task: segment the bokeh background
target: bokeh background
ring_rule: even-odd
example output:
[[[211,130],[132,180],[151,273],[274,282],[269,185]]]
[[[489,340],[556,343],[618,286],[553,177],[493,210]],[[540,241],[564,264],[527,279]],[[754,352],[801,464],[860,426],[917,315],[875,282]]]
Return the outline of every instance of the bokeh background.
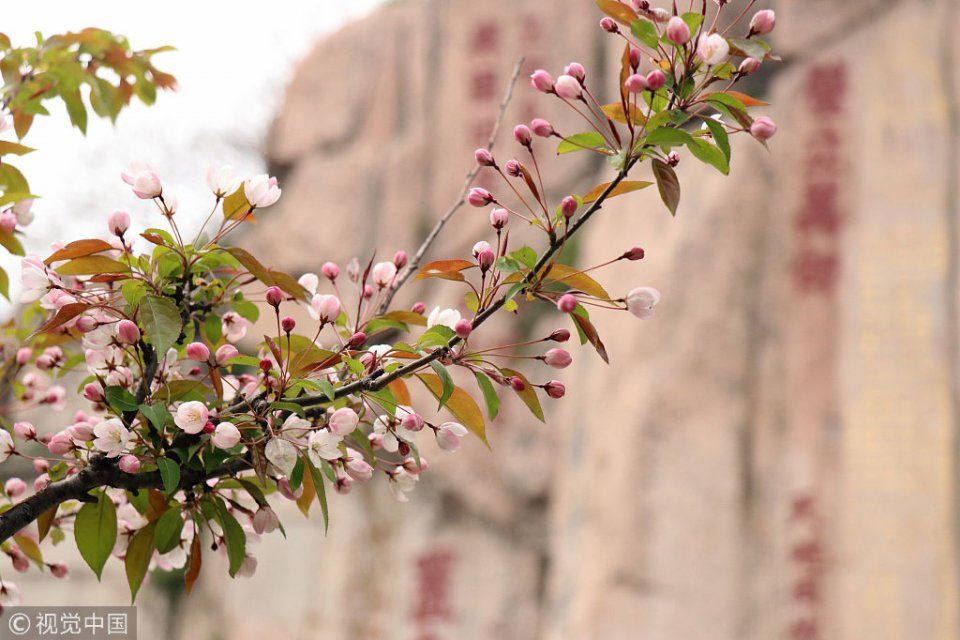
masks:
[[[771,0],[779,25],[771,38],[784,62],[767,64],[744,89],[773,103],[764,109],[781,127],[768,152],[749,140],[737,140],[728,179],[686,158],[677,169],[685,188],[677,218],[672,220],[653,193],[643,192],[611,202],[576,248],[583,264],[601,262],[638,243],[648,258],[605,274],[611,292],[652,284],[665,294],[655,319],[641,323],[614,313],[596,320],[613,356],[607,367],[588,349],[575,350],[575,365],[562,373],[570,393],[548,407],[547,426],[512,404],[492,429],[492,453],[473,441],[454,457],[427,452],[432,469],[409,504],[399,505],[382,486],[357,487],[349,497],[333,496],[331,531],[286,509],[287,540],[271,535],[254,547],[260,564],[255,577],[233,582],[211,561],[190,599],[179,594],[177,577],[153,576],[139,598],[141,638],[280,638],[764,640],[954,640],[960,637],[960,398],[958,394],[960,259],[960,104],[957,0]],[[232,164],[246,174],[270,169],[285,191],[262,224],[235,239],[292,273],[314,271],[325,261],[413,248],[431,222],[454,200],[477,146],[485,141],[516,58],[556,71],[575,58],[609,97],[615,89],[616,50],[596,25],[600,15],[591,0],[368,0],[325,0],[316,3],[168,2],[149,11],[134,3],[50,1],[42,12],[25,4],[3,9],[3,28],[15,40],[92,25],[123,32],[138,47],[175,44],[157,63],[179,76],[181,91],[124,113],[114,128],[97,121],[85,140],[58,119],[38,123],[29,143],[41,149],[20,163],[41,195],[28,245],[39,252],[66,235],[102,234],[109,211],[127,207],[141,228],[160,221],[117,177],[130,160],[149,159],[180,198],[180,218],[198,223],[210,205],[201,174],[207,162]],[[67,582],[17,576],[29,603],[125,603],[126,584],[117,566],[99,583],[79,565]],[[600,183],[606,169],[587,158],[573,156],[549,164],[548,190],[556,198]],[[573,121],[521,83],[507,114],[507,125],[542,114],[566,131]],[[462,251],[485,234],[485,215],[463,209],[434,254]],[[556,327],[555,314],[526,318],[521,330],[535,336]],[[451,300],[453,289],[403,293],[403,302]],[[517,152],[505,134],[495,150],[501,158]]]

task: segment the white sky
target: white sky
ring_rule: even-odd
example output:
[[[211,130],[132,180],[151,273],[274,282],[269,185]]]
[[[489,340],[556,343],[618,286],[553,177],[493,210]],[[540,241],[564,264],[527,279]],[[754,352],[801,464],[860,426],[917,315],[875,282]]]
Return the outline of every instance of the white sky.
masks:
[[[202,178],[206,164],[230,164],[246,175],[264,171],[260,145],[297,61],[307,53],[312,42],[351,19],[364,14],[383,0],[324,0],[266,3],[261,0],[168,0],[161,2],[48,0],[42,3],[18,3],[3,7],[0,29],[16,43],[32,43],[35,30],[48,35],[95,25],[127,36],[135,49],[170,44],[178,50],[156,56],[156,66],[177,76],[181,88],[175,93],[163,92],[149,109],[138,102],[122,113],[115,127],[91,114],[86,138],[70,126],[63,107],[52,103],[52,117],[38,118],[24,143],[39,150],[14,163],[24,171],[34,193],[43,196],[35,204],[36,221],[27,229],[26,250],[43,254],[53,241],[105,235],[105,217],[116,208],[131,211],[136,229],[159,225],[163,221],[145,202],[137,200],[118,176],[131,160],[141,159],[151,163],[164,180],[165,189],[177,194],[183,226],[189,217],[197,225],[212,204]],[[14,290],[19,280],[19,264],[4,254],[0,264],[10,272]],[[0,298],[0,316],[6,315],[11,306]]]

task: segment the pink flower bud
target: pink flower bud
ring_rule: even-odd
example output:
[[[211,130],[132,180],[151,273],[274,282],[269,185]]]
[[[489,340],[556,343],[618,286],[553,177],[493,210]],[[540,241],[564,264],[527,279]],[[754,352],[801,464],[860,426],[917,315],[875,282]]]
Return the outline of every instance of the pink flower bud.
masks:
[[[278,287],[272,286],[267,289],[265,294],[266,302],[271,306],[278,308],[284,299],[283,291]]]
[[[37,433],[35,427],[29,422],[22,421],[14,423],[13,428],[14,434],[19,438],[26,441],[35,439]]]
[[[96,437],[92,427],[86,423],[77,423],[67,428],[67,432],[75,441],[88,442],[92,441]]]
[[[414,313],[421,315],[425,313],[426,309],[425,303],[419,301],[413,304],[410,310]]]
[[[642,55],[640,50],[635,47],[631,47],[629,53],[629,58],[631,66],[635,71],[639,67],[641,60]]]
[[[289,481],[286,477],[282,477],[277,483],[278,489],[282,496],[289,500],[294,501],[298,499],[302,494],[303,490],[302,486],[298,488],[296,492],[293,491],[290,485]]]
[[[578,82],[582,83],[585,78],[585,68],[579,63],[575,62],[571,62],[564,68],[564,74],[574,77]]]
[[[425,423],[422,417],[415,413],[407,413],[401,418],[400,423],[403,428],[409,431],[417,432],[423,429]]]
[[[117,324],[116,331],[116,337],[119,343],[124,344],[134,344],[138,342],[141,336],[140,331],[136,324],[129,320],[123,319]]]
[[[554,130],[550,122],[541,118],[536,118],[531,121],[530,127],[534,134],[541,137],[548,137],[554,134]]]
[[[467,197],[467,201],[471,206],[478,207],[483,207],[495,200],[488,190],[479,187],[475,187],[470,189]]]
[[[212,435],[211,440],[215,447],[222,449],[230,449],[237,445],[241,439],[241,434],[237,427],[232,422],[222,422],[217,424]]]
[[[472,330],[472,324],[470,320],[464,318],[458,321],[455,325],[454,332],[462,339],[467,339],[470,334]]]
[[[189,359],[201,362],[208,362],[210,355],[210,350],[203,342],[191,342],[186,348],[186,354]]]
[[[98,322],[93,317],[86,315],[82,315],[76,319],[75,325],[78,330],[83,333],[89,333],[98,327]]]
[[[609,17],[605,17],[600,20],[600,27],[605,31],[611,33],[615,33],[619,32],[619,27],[613,19]]]
[[[252,524],[255,532],[259,534],[269,533],[275,530],[279,527],[279,520],[277,514],[269,507],[261,507],[254,515]]]
[[[227,343],[218,348],[215,354],[215,361],[218,365],[222,365],[231,359],[240,355],[239,351],[234,345]]]
[[[203,426],[201,430],[204,434],[213,434],[216,430],[216,426],[213,422],[208,420]]]
[[[556,303],[558,310],[564,313],[570,313],[574,311],[578,303],[574,295],[568,293],[561,296]]]
[[[513,133],[516,140],[523,146],[530,147],[532,140],[532,134],[530,128],[523,124],[515,126]]]
[[[26,573],[29,569],[29,559],[18,548],[14,548],[11,554],[11,559],[14,570],[21,573]]]
[[[632,74],[624,81],[624,86],[627,91],[631,93],[640,93],[647,88],[646,77],[641,74]]]
[[[374,292],[373,286],[368,284],[363,287],[362,295],[365,299],[369,299],[373,296]]]
[[[272,369],[273,365],[271,360],[267,358],[264,358],[259,361],[259,367],[264,373],[268,373]]]
[[[326,277],[332,281],[336,279],[340,273],[340,269],[338,265],[332,262],[327,261],[323,264],[321,268],[321,273]]]
[[[549,397],[556,399],[562,398],[565,394],[565,386],[562,382],[555,380],[551,380],[546,383],[543,388]]]
[[[480,252],[477,256],[478,263],[482,272],[488,271],[494,264],[496,257],[492,249],[487,248]]]
[[[569,340],[571,333],[566,329],[556,329],[549,335],[547,339],[551,341],[558,342],[565,342]]]
[[[555,91],[559,97],[569,100],[579,99],[582,94],[582,88],[579,81],[572,76],[564,74],[558,77],[555,84]]]
[[[347,345],[351,347],[357,347],[361,345],[365,342],[367,337],[364,332],[360,331],[353,334],[348,341]]]
[[[104,401],[105,397],[103,388],[99,382],[90,382],[84,386],[83,395],[84,398],[91,402],[100,403]]]
[[[522,166],[520,162],[515,159],[511,159],[505,163],[504,168],[506,174],[512,177],[519,177],[522,173]]]
[[[16,361],[18,365],[22,366],[27,364],[30,360],[34,351],[28,347],[22,347],[17,350],[16,355]]]
[[[472,251],[472,256],[477,257],[479,253],[485,250],[489,250],[491,247],[489,243],[485,241],[481,240],[474,244]]]
[[[659,302],[661,298],[660,292],[653,287],[641,286],[630,291],[625,299],[627,310],[636,317],[642,319],[648,318],[654,314],[654,308]]]
[[[506,209],[500,208],[494,208],[490,214],[490,223],[494,229],[501,229],[507,225],[509,221],[509,213]]]
[[[640,247],[633,247],[626,251],[620,258],[627,259],[633,261],[643,259],[645,255],[645,251]]]
[[[375,432],[371,432],[368,436],[368,439],[372,448],[375,450],[380,450],[383,446],[383,435]]]
[[[27,488],[26,483],[21,479],[17,477],[13,477],[8,479],[4,486],[4,491],[7,496],[12,497],[17,497],[25,492]]]
[[[281,319],[281,327],[284,332],[289,334],[293,331],[296,325],[296,320],[290,316],[286,316]]]
[[[668,22],[666,29],[666,34],[668,39],[675,44],[680,45],[686,44],[691,39],[691,32],[689,27],[683,19],[678,16],[672,16]]]
[[[758,140],[765,141],[773,137],[777,131],[777,126],[771,118],[764,116],[760,116],[754,120],[750,127],[750,133]]]
[[[355,410],[346,406],[333,412],[328,419],[328,428],[334,434],[340,436],[345,436],[351,433],[357,428],[359,421],[359,417]]]
[[[566,196],[561,202],[561,211],[565,218],[568,219],[572,217],[578,208],[577,200],[571,196]]]
[[[131,454],[126,454],[120,457],[118,465],[121,471],[129,474],[133,474],[138,472],[141,466],[140,460],[135,456]]]
[[[34,470],[38,473],[45,473],[49,468],[49,463],[47,460],[40,458],[33,460],[33,464]]]
[[[408,256],[406,252],[407,251],[399,250],[394,254],[393,263],[397,269],[401,269],[407,265],[408,261]]]
[[[33,485],[35,491],[38,492],[46,488],[50,483],[50,479],[48,473],[43,473],[36,478],[35,479]]]
[[[492,154],[487,148],[478,148],[475,152],[475,158],[478,165],[483,166],[492,167],[496,164]]]
[[[739,66],[738,71],[741,75],[749,75],[755,72],[759,69],[761,62],[754,58],[745,58]]]
[[[61,456],[71,451],[74,447],[73,439],[67,431],[62,431],[53,435],[47,445],[47,447],[51,454]]]
[[[557,369],[564,369],[572,363],[572,358],[566,350],[557,348],[549,349],[542,358],[547,365]]]
[[[63,563],[54,563],[48,566],[52,575],[58,579],[62,579],[67,577],[69,573],[69,569],[67,565]]]
[[[117,210],[110,214],[107,221],[107,225],[110,232],[118,237],[122,237],[129,228],[131,221],[130,214],[125,211]]]
[[[647,88],[651,91],[656,91],[665,85],[666,78],[665,74],[660,69],[654,69],[647,74],[646,79]]]
[[[405,458],[403,462],[402,466],[409,474],[418,475],[427,469],[426,461],[421,455],[419,463],[412,457]]]
[[[16,229],[17,221],[16,215],[12,211],[8,210],[0,213],[0,230],[1,230],[7,233],[12,233]]]
[[[462,438],[467,435],[468,431],[463,425],[455,422],[446,422],[439,427],[436,433],[437,442],[440,447],[447,451],[454,451],[459,448]]]
[[[773,10],[763,9],[754,14],[750,22],[750,30],[752,34],[762,35],[770,32],[774,29],[776,22],[775,13]]]
[[[532,86],[536,89],[542,92],[548,93],[553,90],[554,81],[551,75],[546,71],[542,69],[538,69],[532,73],[530,77]]]
[[[322,322],[335,322],[343,309],[340,301],[335,295],[321,294],[316,294],[312,299],[310,303],[314,316]]]
[[[522,391],[526,388],[526,384],[519,376],[514,376],[510,378],[509,377],[508,382],[513,389],[518,392]]]

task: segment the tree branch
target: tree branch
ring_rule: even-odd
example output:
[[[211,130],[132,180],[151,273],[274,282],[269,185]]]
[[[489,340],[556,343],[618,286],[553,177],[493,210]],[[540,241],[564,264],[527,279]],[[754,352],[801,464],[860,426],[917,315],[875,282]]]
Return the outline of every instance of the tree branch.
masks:
[[[164,486],[159,471],[139,474],[129,474],[120,470],[113,459],[97,456],[91,460],[90,465],[69,478],[51,484],[19,503],[0,515],[0,544],[34,521],[42,514],[68,500],[88,501],[91,490],[101,487],[111,487],[134,491],[147,488],[158,488]],[[185,470],[182,475],[179,488],[183,489],[194,486],[208,479],[233,474],[250,467],[246,460],[238,459],[208,472]]]
[[[448,221],[464,204],[468,192],[480,170],[481,166],[476,163],[466,176],[463,186],[456,200],[437,222],[420,246],[413,257],[401,272],[377,309],[377,315],[383,315],[388,309],[396,293],[417,270],[424,256],[433,244]],[[525,58],[520,57],[514,66],[507,89],[499,106],[498,115],[485,148],[492,150],[504,118],[506,110],[512,98],[513,91]]]

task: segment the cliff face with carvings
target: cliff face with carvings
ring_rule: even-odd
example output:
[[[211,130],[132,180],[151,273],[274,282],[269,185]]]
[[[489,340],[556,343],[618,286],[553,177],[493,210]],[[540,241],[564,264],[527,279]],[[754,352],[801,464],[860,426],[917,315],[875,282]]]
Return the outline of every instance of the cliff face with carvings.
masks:
[[[642,192],[609,204],[578,248],[586,265],[641,243],[649,257],[607,275],[612,292],[650,283],[665,292],[655,320],[639,323],[621,313],[598,317],[599,330],[615,348],[609,368],[584,348],[565,378],[571,393],[550,405],[547,427],[512,405],[491,429],[492,454],[475,442],[453,457],[427,451],[433,470],[409,505],[398,505],[378,486],[334,498],[331,533],[288,513],[290,542],[266,541],[258,550],[262,568],[255,581],[230,586],[219,601],[189,601],[194,611],[257,606],[268,583],[288,596],[230,633],[231,637],[432,638],[584,638],[664,640],[958,638],[955,484],[957,300],[957,102],[955,69],[941,76],[940,61],[956,54],[951,34],[959,26],[953,1],[844,3],[825,0],[780,0],[777,42],[786,62],[757,81],[781,130],[769,152],[740,139],[729,179],[686,161],[678,170],[686,188],[676,221],[667,216],[654,193]],[[486,139],[511,68],[520,54],[528,67],[558,68],[575,57],[592,70],[611,69],[614,52],[595,26],[599,15],[588,0],[483,0],[410,0],[393,3],[320,43],[300,67],[273,128],[266,153],[284,185],[284,198],[269,214],[283,221],[258,230],[261,253],[283,256],[278,266],[299,273],[359,252],[410,250],[459,189],[475,148]],[[550,185],[583,193],[604,175],[588,158],[567,158],[548,167]],[[486,231],[486,215],[463,209],[433,255],[463,251]],[[505,121],[511,123],[544,114],[564,130],[565,117],[521,87]],[[498,143],[501,157],[512,143],[506,134]]]

